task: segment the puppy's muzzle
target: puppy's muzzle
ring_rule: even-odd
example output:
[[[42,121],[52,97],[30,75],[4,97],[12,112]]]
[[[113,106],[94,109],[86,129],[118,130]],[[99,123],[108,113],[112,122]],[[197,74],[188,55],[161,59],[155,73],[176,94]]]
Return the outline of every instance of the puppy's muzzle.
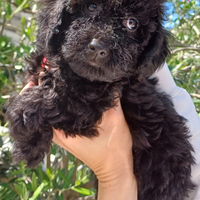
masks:
[[[97,64],[99,64],[103,61],[108,58],[109,54],[109,49],[103,44],[99,42],[101,41],[97,39],[93,39],[89,45],[88,44],[89,52],[89,56],[91,61]]]

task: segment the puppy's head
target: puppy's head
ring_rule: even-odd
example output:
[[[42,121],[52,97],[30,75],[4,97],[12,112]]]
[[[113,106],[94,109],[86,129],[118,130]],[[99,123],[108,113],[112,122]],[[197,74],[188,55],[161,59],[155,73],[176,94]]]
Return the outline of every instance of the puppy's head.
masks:
[[[39,14],[38,46],[44,48],[49,58],[54,55],[59,55],[62,60],[78,75],[92,81],[103,81],[108,82],[117,81],[125,77],[136,76],[142,74],[147,77],[151,75],[156,69],[160,67],[169,53],[167,41],[167,31],[163,28],[164,6],[164,0],[45,0],[45,5]]]

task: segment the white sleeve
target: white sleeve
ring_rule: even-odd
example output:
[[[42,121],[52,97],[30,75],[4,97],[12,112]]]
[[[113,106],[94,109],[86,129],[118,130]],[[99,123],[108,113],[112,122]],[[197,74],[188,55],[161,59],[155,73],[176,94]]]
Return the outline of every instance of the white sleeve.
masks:
[[[197,113],[194,105],[190,96],[186,90],[177,86],[174,81],[168,68],[166,62],[163,66],[152,75],[152,79],[154,77],[158,78],[158,83],[157,87],[158,91],[164,92],[169,95],[171,96],[174,106],[176,110],[179,114],[180,115],[187,119],[187,125],[190,131],[190,135],[191,135],[190,141],[193,147],[195,152],[194,155],[196,161],[196,165],[192,167],[192,178],[193,180],[198,186],[188,200],[200,200],[200,119]]]

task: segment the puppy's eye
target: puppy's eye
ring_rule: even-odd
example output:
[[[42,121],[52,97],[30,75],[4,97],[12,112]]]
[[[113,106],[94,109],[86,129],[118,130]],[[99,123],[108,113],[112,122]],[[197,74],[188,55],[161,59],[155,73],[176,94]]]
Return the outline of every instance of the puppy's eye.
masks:
[[[132,29],[132,31],[137,29],[138,25],[138,21],[137,20],[133,18],[129,18],[127,21],[127,26],[131,31]]]
[[[97,8],[97,4],[93,3],[90,3],[86,5],[87,7],[86,6],[87,10],[87,11],[91,12],[95,12]]]

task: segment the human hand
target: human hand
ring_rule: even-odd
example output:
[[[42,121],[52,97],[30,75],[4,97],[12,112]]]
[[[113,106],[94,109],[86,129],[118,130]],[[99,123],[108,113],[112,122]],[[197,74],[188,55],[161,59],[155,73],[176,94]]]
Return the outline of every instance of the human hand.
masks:
[[[54,129],[54,134],[53,141],[57,144],[65,149],[71,153],[76,157],[82,161],[92,169],[97,176],[98,179],[104,181],[109,181],[109,179],[115,179],[117,174],[127,168],[131,168],[131,171],[133,171],[132,143],[132,138],[127,124],[125,120],[119,99],[117,101],[117,106],[113,109],[111,109],[104,113],[102,123],[98,127],[99,137],[90,138],[77,136],[75,137],[66,137],[63,131],[58,130]]]

